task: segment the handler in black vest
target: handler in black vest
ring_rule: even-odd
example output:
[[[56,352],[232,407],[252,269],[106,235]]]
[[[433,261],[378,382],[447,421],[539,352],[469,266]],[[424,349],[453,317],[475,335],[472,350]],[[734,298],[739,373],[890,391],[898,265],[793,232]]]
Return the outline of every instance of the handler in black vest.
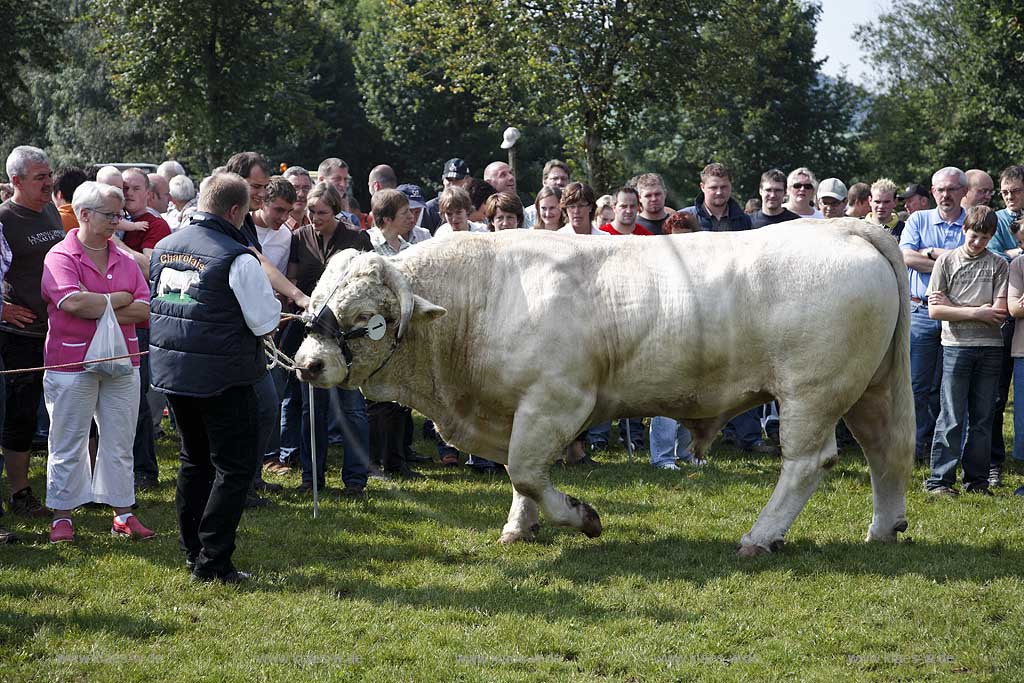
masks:
[[[150,272],[152,293],[150,359],[153,388],[166,393],[182,439],[181,465],[177,481],[176,502],[181,544],[194,580],[237,583],[250,577],[236,570],[231,561],[236,533],[250,483],[259,464],[256,384],[266,373],[262,336],[272,332],[279,322],[281,307],[258,260],[239,231],[249,208],[249,190],[245,180],[233,173],[217,173],[205,182],[192,224],[159,241],[152,255]]]

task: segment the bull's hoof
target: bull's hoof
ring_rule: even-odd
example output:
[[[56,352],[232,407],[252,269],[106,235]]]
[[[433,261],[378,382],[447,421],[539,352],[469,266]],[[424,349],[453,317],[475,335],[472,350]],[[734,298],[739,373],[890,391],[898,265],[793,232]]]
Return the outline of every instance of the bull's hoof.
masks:
[[[769,554],[772,552],[769,548],[754,544],[748,545],[741,545],[737,551],[737,556],[744,558],[751,558]]]
[[[583,523],[580,530],[589,538],[598,538],[602,532],[602,526],[599,514],[592,507],[583,502]]]
[[[537,538],[537,532],[540,531],[540,524],[535,523],[526,529],[501,529],[501,537],[497,541],[503,545],[508,545],[521,542],[525,543],[529,543]]]
[[[897,537],[899,533],[907,532],[908,526],[908,522],[905,520],[900,520],[887,532],[881,532],[872,527],[869,528],[868,534],[866,540],[867,542],[884,543],[894,543],[898,540]]]

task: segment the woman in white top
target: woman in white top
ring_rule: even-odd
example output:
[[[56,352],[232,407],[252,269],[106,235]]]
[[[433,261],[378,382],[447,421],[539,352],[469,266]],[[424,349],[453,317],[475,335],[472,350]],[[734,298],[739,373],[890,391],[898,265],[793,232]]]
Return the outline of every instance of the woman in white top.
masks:
[[[563,191],[561,199],[561,206],[569,222],[558,232],[588,235],[604,235],[605,233],[594,227],[592,220],[596,207],[595,193],[588,184],[577,181],[569,184]]]

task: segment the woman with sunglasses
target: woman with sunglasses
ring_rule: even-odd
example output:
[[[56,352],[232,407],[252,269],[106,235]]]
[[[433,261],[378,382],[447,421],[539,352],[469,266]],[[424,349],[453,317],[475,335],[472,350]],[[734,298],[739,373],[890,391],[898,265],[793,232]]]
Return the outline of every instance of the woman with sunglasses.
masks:
[[[113,507],[112,535],[148,539],[155,535],[130,512],[135,503],[133,445],[139,406],[140,379],[138,355],[130,359],[131,370],[117,377],[90,371],[82,363],[110,302],[128,353],[139,351],[135,325],[149,319],[149,285],[133,258],[115,246],[111,239],[123,214],[124,198],[121,188],[87,181],[76,189],[72,202],[80,227],[72,230],[45,257],[40,290],[47,305],[49,326],[44,348],[44,365],[67,365],[47,370],[43,374],[44,399],[51,422],[48,445],[46,505],[54,512],[49,536],[52,543],[74,541],[70,511],[91,501]],[[95,464],[90,463],[89,444],[90,427],[95,418],[100,439]]]
[[[824,215],[815,206],[815,196],[818,183],[812,171],[804,166],[791,171],[787,178],[787,188],[788,200],[782,205],[787,209],[797,214],[801,217],[823,219]]]

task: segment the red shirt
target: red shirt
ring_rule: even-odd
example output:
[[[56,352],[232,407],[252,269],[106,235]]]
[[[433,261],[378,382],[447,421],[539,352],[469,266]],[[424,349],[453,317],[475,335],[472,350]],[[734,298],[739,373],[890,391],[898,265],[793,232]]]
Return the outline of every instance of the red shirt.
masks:
[[[625,234],[616,230],[611,223],[607,223],[598,229],[611,235],[615,235],[620,236]],[[645,236],[653,236],[653,233],[636,223],[634,230],[631,234]]]
[[[147,211],[131,220],[135,222],[149,222],[149,229],[144,231],[134,231],[126,232],[123,240],[124,244],[133,250],[142,253],[144,249],[153,249],[161,239],[171,234],[169,226],[163,218]]]

